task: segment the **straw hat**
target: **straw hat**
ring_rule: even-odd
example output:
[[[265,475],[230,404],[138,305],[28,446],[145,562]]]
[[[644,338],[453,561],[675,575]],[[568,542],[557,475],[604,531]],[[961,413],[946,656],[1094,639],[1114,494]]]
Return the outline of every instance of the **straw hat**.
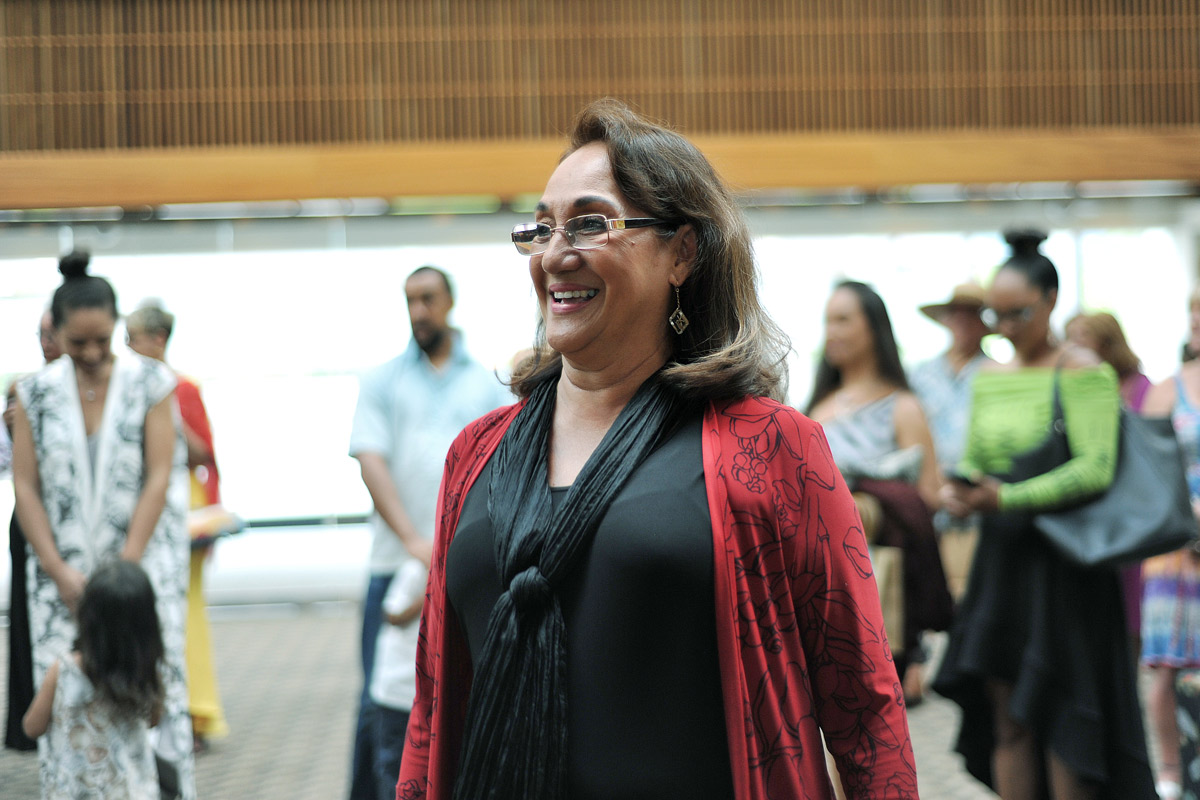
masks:
[[[920,306],[919,310],[934,321],[941,323],[943,314],[949,310],[959,308],[979,313],[985,305],[985,291],[978,283],[970,282],[955,286],[949,299],[945,302]]]

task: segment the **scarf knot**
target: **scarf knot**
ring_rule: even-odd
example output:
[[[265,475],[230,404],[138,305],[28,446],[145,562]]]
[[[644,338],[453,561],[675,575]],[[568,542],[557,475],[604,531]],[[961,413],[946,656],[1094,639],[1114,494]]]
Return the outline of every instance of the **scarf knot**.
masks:
[[[541,610],[546,608],[549,604],[552,596],[552,587],[536,564],[531,566],[519,573],[512,579],[509,589],[513,603],[518,613],[523,615],[535,609]]]
[[[553,426],[557,379],[543,383],[534,390],[497,447],[488,492],[488,512],[499,575],[513,576],[493,607],[474,675],[468,706],[465,735],[454,793],[455,800],[565,800],[568,787],[566,625],[553,582],[581,562],[608,507],[678,414],[680,400],[656,378],[647,380],[624,408],[582,468],[557,509],[552,499],[547,472],[550,432]]]

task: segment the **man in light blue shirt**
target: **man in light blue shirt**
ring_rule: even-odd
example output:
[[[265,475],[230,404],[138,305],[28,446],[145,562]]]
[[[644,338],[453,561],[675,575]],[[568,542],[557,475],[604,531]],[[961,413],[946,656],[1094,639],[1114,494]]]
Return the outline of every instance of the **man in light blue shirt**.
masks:
[[[981,341],[991,331],[980,317],[984,304],[984,291],[978,284],[968,283],[956,287],[946,302],[922,306],[920,310],[930,318],[947,328],[951,334],[950,348],[940,355],[917,366],[909,374],[910,385],[921,403],[929,422],[940,467],[945,472],[953,472],[961,460],[965,451],[971,401],[972,382],[977,371],[992,360],[981,350]]]
[[[920,310],[930,318],[946,327],[951,333],[950,348],[940,355],[919,365],[909,372],[910,386],[923,405],[943,473],[955,474],[967,447],[973,380],[978,371],[992,361],[981,349],[982,339],[991,332],[980,316],[985,303],[985,292],[978,284],[969,283],[956,286],[947,302],[922,306]],[[934,525],[939,535],[943,566],[951,593],[957,601],[964,591],[977,533],[977,519],[957,519],[943,509],[934,514]]]
[[[431,560],[437,496],[447,450],[455,437],[470,422],[497,407],[514,401],[495,374],[470,358],[462,346],[461,335],[448,324],[454,302],[452,286],[444,271],[425,265],[409,275],[405,288],[413,338],[404,354],[362,375],[348,453],[360,462],[362,476],[373,501],[370,579],[365,602],[361,645],[364,683],[355,738],[350,800],[375,800],[382,795],[393,796],[407,714],[388,716],[388,734],[378,731],[386,715],[369,697],[378,633],[382,623],[382,604],[394,574],[409,560],[418,560],[427,568]],[[379,775],[385,763],[395,760],[396,771],[391,773],[391,786]],[[417,626],[411,625],[411,636],[416,637]]]

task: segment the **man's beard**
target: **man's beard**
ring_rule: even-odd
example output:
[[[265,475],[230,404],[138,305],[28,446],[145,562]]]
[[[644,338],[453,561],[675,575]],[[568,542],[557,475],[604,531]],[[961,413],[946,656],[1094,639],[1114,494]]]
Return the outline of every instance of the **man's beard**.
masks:
[[[446,334],[446,330],[432,329],[426,336],[422,336],[416,331],[414,331],[414,336],[419,346],[427,355],[431,355],[439,349],[445,340]]]

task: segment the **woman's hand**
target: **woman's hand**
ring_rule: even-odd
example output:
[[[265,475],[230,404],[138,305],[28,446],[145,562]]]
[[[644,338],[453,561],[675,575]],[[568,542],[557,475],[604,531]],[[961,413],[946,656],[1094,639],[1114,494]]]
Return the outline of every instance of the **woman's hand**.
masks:
[[[962,518],[976,512],[990,512],[999,509],[999,489],[1002,483],[994,478],[985,476],[978,483],[972,484],[958,480],[950,480],[942,486],[941,497],[943,505],[952,515]]]
[[[433,551],[433,541],[417,536],[412,540],[405,542],[406,548],[411,556],[417,559],[428,569],[431,567]]]
[[[51,576],[57,587],[61,598],[71,612],[75,613],[87,579],[81,571],[64,562],[54,572]]]

